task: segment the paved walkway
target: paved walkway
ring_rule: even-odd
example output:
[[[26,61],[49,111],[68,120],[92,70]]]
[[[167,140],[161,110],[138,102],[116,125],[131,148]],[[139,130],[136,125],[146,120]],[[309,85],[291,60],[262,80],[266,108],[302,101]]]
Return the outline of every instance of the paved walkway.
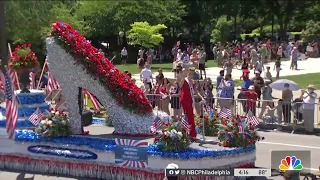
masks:
[[[299,61],[298,64],[298,69],[300,70],[290,70],[290,61],[283,61],[282,64],[282,71],[280,72],[280,76],[297,75],[320,72],[320,68],[316,65],[320,62],[320,58],[310,58],[308,59],[303,61]],[[211,68],[206,68],[207,76],[208,77],[210,77],[214,82],[219,73],[219,71],[222,69],[218,67],[209,67]],[[232,73],[233,79],[239,79],[242,74],[241,70],[234,69]],[[139,87],[143,84],[140,80],[140,75],[138,74],[134,74],[133,77],[137,80],[136,83]],[[276,75],[276,71],[273,71],[274,63],[275,62],[270,62],[272,63],[265,64],[265,66],[270,66],[272,71],[271,72],[273,77],[277,76]],[[168,78],[174,78],[174,76],[173,72],[164,72],[164,76]],[[154,72],[154,78],[157,74],[157,72]],[[253,77],[253,70],[251,70],[251,74]]]

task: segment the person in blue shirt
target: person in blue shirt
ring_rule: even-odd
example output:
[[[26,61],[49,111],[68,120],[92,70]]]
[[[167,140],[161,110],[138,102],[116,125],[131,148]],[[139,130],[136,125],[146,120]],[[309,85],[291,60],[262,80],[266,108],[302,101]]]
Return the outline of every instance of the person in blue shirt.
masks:
[[[221,70],[219,73],[219,75],[216,79],[216,89],[218,93],[219,86],[221,82],[224,77],[224,70]]]
[[[253,86],[253,81],[249,79],[244,79],[243,82],[242,87],[241,85],[242,89],[247,90],[248,90],[248,89],[252,84]]]

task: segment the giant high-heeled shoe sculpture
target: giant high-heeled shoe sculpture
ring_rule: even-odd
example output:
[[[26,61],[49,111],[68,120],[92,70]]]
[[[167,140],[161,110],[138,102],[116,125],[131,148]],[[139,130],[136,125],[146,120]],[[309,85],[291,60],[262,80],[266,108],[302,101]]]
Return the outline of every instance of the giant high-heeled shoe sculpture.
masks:
[[[84,88],[95,95],[103,104],[107,111],[109,117],[113,121],[116,134],[141,135],[150,135],[149,130],[155,118],[159,113],[153,112],[152,108],[148,100],[145,96],[142,90],[135,85],[121,72],[111,64],[108,59],[95,48],[79,33],[66,23],[56,22],[52,27],[51,37],[46,38],[47,54],[47,58],[50,70],[59,83],[63,94],[65,95],[69,113],[69,120],[73,134],[82,134],[81,122],[81,118],[78,111],[77,95],[78,87]],[[161,114],[167,118],[169,116]]]

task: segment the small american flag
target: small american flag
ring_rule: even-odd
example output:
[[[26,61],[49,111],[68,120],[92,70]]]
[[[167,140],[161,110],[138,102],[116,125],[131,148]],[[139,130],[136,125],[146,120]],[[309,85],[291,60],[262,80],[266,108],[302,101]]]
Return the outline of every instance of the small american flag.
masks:
[[[95,112],[96,111],[100,111],[100,104],[98,100],[88,91],[84,89],[83,90],[83,91],[88,97],[91,101],[94,107]]]
[[[163,125],[163,121],[160,119],[161,118],[157,116],[152,124],[150,128],[150,130],[152,133],[156,133],[161,127]]]
[[[35,126],[37,126],[39,124],[42,119],[42,117],[44,117],[43,113],[41,112],[39,108],[37,108],[35,112],[30,116],[28,120]]]
[[[50,71],[47,61],[46,61],[44,66],[47,68],[48,74],[48,81],[46,89],[49,94],[52,90],[58,90],[60,89],[60,85],[59,84],[53,76],[53,75]]]
[[[209,109],[207,111],[210,117],[213,118],[214,116],[214,109],[213,108],[209,106],[207,109]]]
[[[6,103],[6,128],[9,138],[12,139],[14,135],[14,130],[15,132],[16,125],[18,118],[18,106],[16,97],[14,93],[14,89],[13,88],[11,79],[9,74],[8,71],[4,71],[6,72],[1,73],[1,80],[3,84],[4,82],[5,101]]]
[[[244,133],[244,129],[242,124],[240,125],[238,125],[239,133]]]
[[[223,107],[220,112],[219,115],[220,119],[221,118],[227,119],[232,117],[232,111],[230,109]]]
[[[30,89],[35,89],[35,73],[34,72],[30,72],[29,75],[30,85]]]
[[[255,127],[258,125],[259,125],[259,121],[258,120],[253,114],[251,111],[250,109],[247,115],[247,119],[250,124]]]
[[[190,131],[190,126],[188,121],[187,116],[184,116],[181,121],[181,126],[182,124],[183,129],[185,129],[188,134]]]

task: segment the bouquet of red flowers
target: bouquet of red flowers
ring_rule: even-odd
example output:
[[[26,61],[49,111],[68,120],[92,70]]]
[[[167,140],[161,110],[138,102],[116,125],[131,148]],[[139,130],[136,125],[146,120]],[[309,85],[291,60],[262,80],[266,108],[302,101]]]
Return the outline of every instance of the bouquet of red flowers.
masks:
[[[220,129],[219,133],[218,138],[220,141],[219,145],[226,147],[241,147],[245,148],[251,145],[254,145],[257,141],[264,140],[264,137],[260,137],[257,132],[257,129],[244,117],[235,116],[235,117],[229,120],[230,119],[221,119]]]
[[[219,117],[215,110],[211,110],[214,112],[210,113],[205,112],[203,116],[197,116],[195,119],[196,126],[197,132],[202,134],[203,132],[203,126],[204,124],[205,136],[217,136],[219,131],[220,118]]]
[[[12,52],[12,55],[9,60],[9,68],[13,69],[17,71],[22,70],[26,70],[34,68],[38,66],[39,64],[36,57],[34,52],[30,49],[31,45],[32,44],[21,44],[23,45],[18,45],[14,50],[14,52]]]

